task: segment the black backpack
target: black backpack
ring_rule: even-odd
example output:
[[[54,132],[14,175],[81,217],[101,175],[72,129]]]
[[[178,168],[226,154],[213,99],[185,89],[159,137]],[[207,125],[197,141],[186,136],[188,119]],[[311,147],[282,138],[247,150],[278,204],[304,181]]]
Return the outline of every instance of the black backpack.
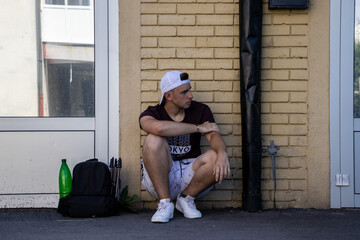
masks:
[[[111,194],[112,190],[112,181],[110,171],[108,165],[95,159],[91,159],[84,162],[79,163],[74,167],[73,172],[72,190],[68,196],[64,197],[59,200],[58,211],[60,213],[64,216],[75,217],[104,217],[114,215],[118,212],[119,208],[118,204],[114,196]]]

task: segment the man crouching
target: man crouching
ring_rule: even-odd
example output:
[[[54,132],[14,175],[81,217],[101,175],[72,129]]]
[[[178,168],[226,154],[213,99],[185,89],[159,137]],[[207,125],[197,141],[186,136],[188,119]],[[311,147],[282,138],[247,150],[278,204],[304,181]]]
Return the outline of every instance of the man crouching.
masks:
[[[188,74],[177,71],[170,71],[165,74],[161,80],[160,86],[162,94],[159,105],[149,107],[139,116],[140,126],[148,134],[143,145],[142,172],[142,183],[150,195],[160,200],[156,213],[152,217],[151,222],[167,222],[173,218],[174,206],[172,200],[176,200],[176,209],[183,213],[186,218],[202,218],[202,213],[196,209],[194,200],[210,191],[216,182],[221,182],[230,175],[230,167],[226,147],[209,107],[206,105],[192,100],[191,86]],[[211,149],[202,154],[200,148],[200,141],[202,133],[210,143]]]

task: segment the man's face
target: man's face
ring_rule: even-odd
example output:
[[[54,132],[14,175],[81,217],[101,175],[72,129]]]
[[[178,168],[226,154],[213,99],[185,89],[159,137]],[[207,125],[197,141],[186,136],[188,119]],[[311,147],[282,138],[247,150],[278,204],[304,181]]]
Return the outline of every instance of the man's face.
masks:
[[[191,101],[193,97],[193,96],[190,90],[191,88],[190,82],[185,84],[181,85],[178,87],[170,91],[170,96],[173,103],[179,107],[182,108],[186,109],[190,107]]]

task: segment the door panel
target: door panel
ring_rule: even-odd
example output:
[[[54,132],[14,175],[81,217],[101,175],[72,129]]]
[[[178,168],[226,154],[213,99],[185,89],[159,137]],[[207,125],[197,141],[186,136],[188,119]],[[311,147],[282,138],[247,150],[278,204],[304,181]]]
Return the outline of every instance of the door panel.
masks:
[[[0,132],[0,150],[1,154],[0,169],[0,175],[4,180],[0,185],[0,194],[35,194],[58,193],[58,174],[60,167],[62,158],[66,158],[69,168],[72,170],[76,163],[94,157],[94,132]]]

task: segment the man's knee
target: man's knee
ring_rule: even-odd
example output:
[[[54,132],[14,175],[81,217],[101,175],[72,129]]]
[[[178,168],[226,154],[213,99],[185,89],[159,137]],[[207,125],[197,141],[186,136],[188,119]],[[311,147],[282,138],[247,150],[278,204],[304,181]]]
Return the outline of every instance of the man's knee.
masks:
[[[151,150],[157,151],[164,147],[165,146],[167,146],[167,143],[166,138],[151,134],[148,134],[148,135],[145,140],[144,143],[143,147],[143,151],[153,151]]]

